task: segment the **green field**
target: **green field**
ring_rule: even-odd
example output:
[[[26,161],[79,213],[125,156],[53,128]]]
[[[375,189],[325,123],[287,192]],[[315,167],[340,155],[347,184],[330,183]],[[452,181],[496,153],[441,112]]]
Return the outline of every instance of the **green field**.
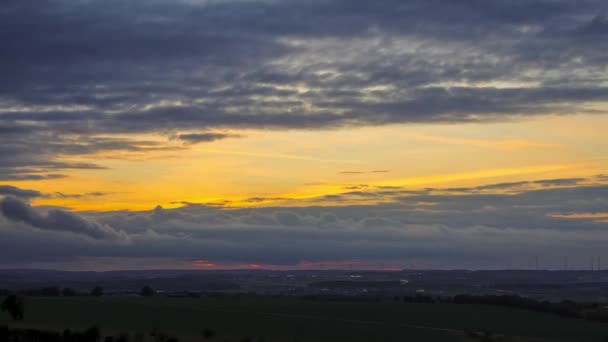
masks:
[[[217,334],[215,341],[239,341],[243,336],[262,337],[267,341],[466,341],[462,330],[487,330],[497,334],[513,336],[513,341],[591,341],[604,342],[608,337],[608,325],[521,310],[484,306],[448,304],[413,304],[364,302],[366,303],[314,301],[280,298],[171,298],[105,297],[101,298],[85,297],[63,297],[51,298],[27,297],[25,322],[14,324],[6,313],[0,313],[0,325],[57,329],[71,328],[76,329],[97,325],[106,333],[133,332],[149,332],[155,328],[178,336],[184,341],[201,341],[200,332],[205,328],[212,328]]]

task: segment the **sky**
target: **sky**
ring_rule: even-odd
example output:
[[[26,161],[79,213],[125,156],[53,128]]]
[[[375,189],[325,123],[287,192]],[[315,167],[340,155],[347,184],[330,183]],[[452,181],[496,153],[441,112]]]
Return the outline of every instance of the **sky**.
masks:
[[[608,262],[608,20],[608,4],[599,0],[380,0],[5,0],[0,12],[0,268],[47,268],[73,270],[270,268],[274,269],[355,268],[370,269],[481,269],[534,268],[537,257],[543,269],[592,269]]]

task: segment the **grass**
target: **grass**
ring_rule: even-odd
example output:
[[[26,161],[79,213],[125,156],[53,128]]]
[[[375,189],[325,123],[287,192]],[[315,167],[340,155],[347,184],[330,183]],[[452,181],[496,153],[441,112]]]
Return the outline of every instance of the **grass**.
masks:
[[[133,332],[148,332],[155,329],[180,336],[183,341],[202,341],[201,331],[208,327],[218,334],[212,339],[219,341],[238,341],[245,336],[262,337],[269,341],[350,341],[466,341],[462,330],[487,330],[500,335],[517,336],[513,341],[587,341],[604,342],[608,336],[608,325],[521,310],[497,307],[471,305],[439,304],[366,303],[312,301],[284,298],[170,298],[104,297],[100,298],[84,297],[59,297],[51,298],[33,297],[26,300],[26,321],[16,324],[12,322],[6,313],[0,313],[0,325],[62,329],[66,328],[81,329],[96,324],[106,333]]]

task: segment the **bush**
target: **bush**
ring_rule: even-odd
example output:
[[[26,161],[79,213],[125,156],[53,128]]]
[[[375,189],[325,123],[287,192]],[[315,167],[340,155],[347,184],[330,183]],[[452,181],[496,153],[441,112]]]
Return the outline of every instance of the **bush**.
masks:
[[[94,296],[98,297],[103,296],[104,292],[102,287],[98,286],[91,290],[91,295]]]
[[[214,337],[215,336],[215,332],[213,330],[209,329],[204,329],[202,332],[203,338],[206,339],[210,339]]]
[[[148,297],[154,296],[156,293],[150,286],[146,286],[141,289],[140,294],[141,296]]]
[[[62,296],[74,296],[76,295],[76,291],[70,288],[64,288],[62,291]]]
[[[2,311],[8,311],[14,320],[22,320],[24,317],[25,305],[23,296],[13,294],[5,298],[3,302],[0,307],[1,307]]]

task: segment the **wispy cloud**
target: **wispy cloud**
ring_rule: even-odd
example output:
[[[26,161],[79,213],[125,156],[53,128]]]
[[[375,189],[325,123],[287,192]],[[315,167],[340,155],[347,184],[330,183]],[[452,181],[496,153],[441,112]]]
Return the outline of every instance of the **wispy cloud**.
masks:
[[[342,171],[338,172],[338,174],[351,175],[370,174],[381,173],[387,173],[392,172],[389,170],[373,170],[369,171]]]
[[[237,134],[229,133],[207,132],[202,132],[200,133],[191,133],[177,134],[172,138],[180,140],[188,144],[208,143],[220,140],[231,138],[240,138],[244,136]]]
[[[489,139],[479,139],[457,138],[453,138],[440,136],[417,134],[404,134],[404,137],[444,144],[457,145],[465,145],[504,150],[520,150],[531,149],[554,148],[564,147],[563,145],[558,143],[551,143],[541,142],[524,139],[493,140]]]
[[[570,164],[566,163],[564,164],[551,164],[528,166],[505,168],[489,169],[465,172],[438,174],[429,175],[399,179],[384,180],[380,182],[375,182],[374,185],[381,186],[410,186],[445,183],[446,182],[478,180],[510,176],[521,176],[546,173],[576,168],[581,165],[574,163]]]
[[[546,216],[553,218],[563,219],[582,220],[593,220],[599,222],[604,222],[608,220],[608,213],[604,212],[599,212],[595,213],[579,213],[557,214],[549,214]]]
[[[359,164],[359,161],[328,158],[322,158],[310,156],[298,155],[279,153],[261,152],[251,151],[243,152],[239,151],[225,150],[204,149],[200,152],[215,154],[233,155],[256,158],[282,159],[323,162],[334,163]]]

